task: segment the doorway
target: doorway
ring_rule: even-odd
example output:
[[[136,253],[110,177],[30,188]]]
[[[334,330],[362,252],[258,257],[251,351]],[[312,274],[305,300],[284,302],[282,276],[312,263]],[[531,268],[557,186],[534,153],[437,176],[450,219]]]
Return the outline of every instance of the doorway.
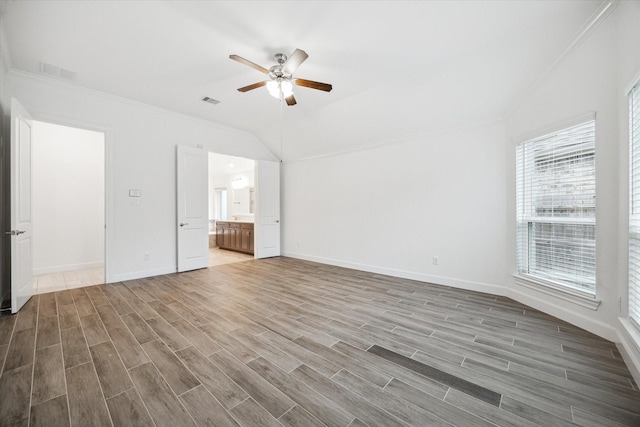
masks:
[[[208,153],[209,217],[209,266],[235,263],[254,259],[253,254],[220,248],[217,244],[216,223],[220,221],[226,222],[233,221],[239,221],[245,223],[253,223],[255,211],[254,192],[254,179],[255,161],[250,159],[213,153]]]
[[[33,269],[35,293],[41,293],[105,283],[105,133],[49,123],[34,121],[33,132],[32,161]]]

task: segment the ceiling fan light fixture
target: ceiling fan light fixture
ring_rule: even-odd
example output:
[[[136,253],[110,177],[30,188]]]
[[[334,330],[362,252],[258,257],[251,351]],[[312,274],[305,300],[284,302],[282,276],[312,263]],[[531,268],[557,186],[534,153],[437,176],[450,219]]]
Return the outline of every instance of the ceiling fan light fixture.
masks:
[[[269,93],[275,98],[280,98],[280,89],[279,84],[276,80],[272,80],[267,82],[266,86]]]
[[[283,97],[286,98],[292,95],[293,93],[293,85],[290,81],[286,80],[282,80],[284,81],[281,81],[280,86],[282,93]]]
[[[280,99],[287,98],[293,94],[293,84],[287,80],[277,79],[266,82],[267,89],[271,95],[275,98]]]

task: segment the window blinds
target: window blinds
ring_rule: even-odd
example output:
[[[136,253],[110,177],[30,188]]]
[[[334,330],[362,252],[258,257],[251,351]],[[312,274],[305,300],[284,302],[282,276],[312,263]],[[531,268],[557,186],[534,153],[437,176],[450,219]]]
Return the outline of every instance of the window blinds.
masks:
[[[595,204],[596,200],[595,169],[595,121],[592,120],[575,126],[519,144],[517,148],[517,252],[518,272],[548,280],[556,284],[595,295]]]
[[[630,123],[630,194],[629,237],[629,316],[635,321],[637,325],[640,325],[640,83],[631,90],[629,97]]]

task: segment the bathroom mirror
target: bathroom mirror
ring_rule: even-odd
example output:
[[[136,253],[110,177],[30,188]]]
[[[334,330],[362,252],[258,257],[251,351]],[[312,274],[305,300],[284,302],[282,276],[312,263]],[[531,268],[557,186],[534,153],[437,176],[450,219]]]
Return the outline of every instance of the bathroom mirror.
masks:
[[[232,209],[233,215],[252,214],[254,213],[254,187],[244,187],[246,188],[234,189],[233,194]]]

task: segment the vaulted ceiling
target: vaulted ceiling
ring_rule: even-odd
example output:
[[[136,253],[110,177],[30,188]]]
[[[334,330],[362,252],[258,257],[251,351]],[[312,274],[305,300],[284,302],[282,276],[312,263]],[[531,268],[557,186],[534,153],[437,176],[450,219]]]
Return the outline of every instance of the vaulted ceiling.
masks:
[[[72,83],[254,133],[277,156],[287,160],[310,157],[366,145],[493,120],[506,115],[569,46],[602,5],[603,1],[282,1],[5,1],[1,8],[12,69],[42,75],[41,63],[51,64],[76,73]],[[330,93],[295,86],[296,106],[283,106],[263,88],[243,94],[235,89],[264,79],[264,75],[228,58],[234,53],[268,68],[275,63],[273,55],[278,52],[289,54],[299,47],[310,55],[294,76],[334,84]],[[221,104],[213,105],[200,101],[204,95],[219,100]]]

